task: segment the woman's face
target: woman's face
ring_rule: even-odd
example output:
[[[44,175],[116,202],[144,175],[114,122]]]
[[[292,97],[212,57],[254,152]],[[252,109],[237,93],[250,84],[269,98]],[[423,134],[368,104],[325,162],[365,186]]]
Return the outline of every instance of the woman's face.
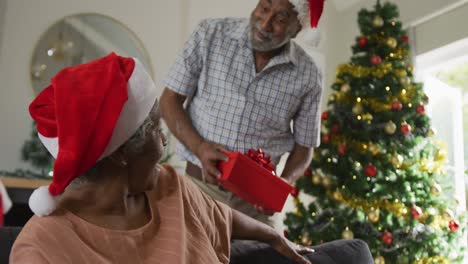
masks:
[[[138,193],[150,190],[154,187],[160,172],[159,166],[156,165],[162,157],[167,140],[161,129],[160,121],[161,117],[159,109],[156,103],[155,108],[150,115],[154,125],[150,125],[145,128],[146,140],[140,153],[134,154],[128,158],[129,180],[129,193]]]

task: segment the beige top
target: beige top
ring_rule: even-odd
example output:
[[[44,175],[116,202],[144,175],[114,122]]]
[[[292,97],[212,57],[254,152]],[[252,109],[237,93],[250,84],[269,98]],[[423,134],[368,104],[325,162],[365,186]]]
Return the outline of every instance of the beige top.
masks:
[[[14,244],[10,258],[10,263],[138,263],[229,263],[229,250],[232,227],[232,210],[225,205],[216,202],[200,191],[190,180],[178,175],[172,167],[166,165],[162,170],[156,189],[146,194],[150,202],[152,218],[145,226],[134,230],[126,231],[109,230],[92,224],[65,210],[59,210],[50,216],[44,217],[35,216],[27,223]]]

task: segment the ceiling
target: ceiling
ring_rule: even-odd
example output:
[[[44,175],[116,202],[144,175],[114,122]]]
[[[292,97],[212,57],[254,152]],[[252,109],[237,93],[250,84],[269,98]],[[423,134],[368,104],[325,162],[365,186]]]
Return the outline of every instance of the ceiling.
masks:
[[[351,7],[355,5],[360,2],[363,2],[363,0],[331,0],[335,6],[338,11],[341,12],[342,12]]]

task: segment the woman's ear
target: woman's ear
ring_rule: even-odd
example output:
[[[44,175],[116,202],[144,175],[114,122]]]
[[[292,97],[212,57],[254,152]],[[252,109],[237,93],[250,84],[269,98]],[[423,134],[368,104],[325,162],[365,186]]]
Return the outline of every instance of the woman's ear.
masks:
[[[119,148],[119,149],[110,155],[109,158],[114,164],[120,167],[125,167],[129,164],[128,163],[122,150],[122,149]]]

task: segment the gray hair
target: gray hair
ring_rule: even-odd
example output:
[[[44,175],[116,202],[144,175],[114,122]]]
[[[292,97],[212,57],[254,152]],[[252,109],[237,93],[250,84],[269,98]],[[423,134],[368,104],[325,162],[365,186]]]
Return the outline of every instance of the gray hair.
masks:
[[[155,124],[151,117],[153,113],[153,110],[144,121],[143,123],[132,136],[132,137],[125,142],[122,146],[124,153],[128,153],[131,155],[135,155],[140,153],[143,151],[143,147],[147,139],[147,135],[155,125]],[[96,181],[96,177],[99,173],[102,167],[103,161],[109,157],[106,157],[101,160],[99,160],[96,164],[83,174],[72,181],[69,185],[70,187],[75,188],[87,182],[91,182]]]

